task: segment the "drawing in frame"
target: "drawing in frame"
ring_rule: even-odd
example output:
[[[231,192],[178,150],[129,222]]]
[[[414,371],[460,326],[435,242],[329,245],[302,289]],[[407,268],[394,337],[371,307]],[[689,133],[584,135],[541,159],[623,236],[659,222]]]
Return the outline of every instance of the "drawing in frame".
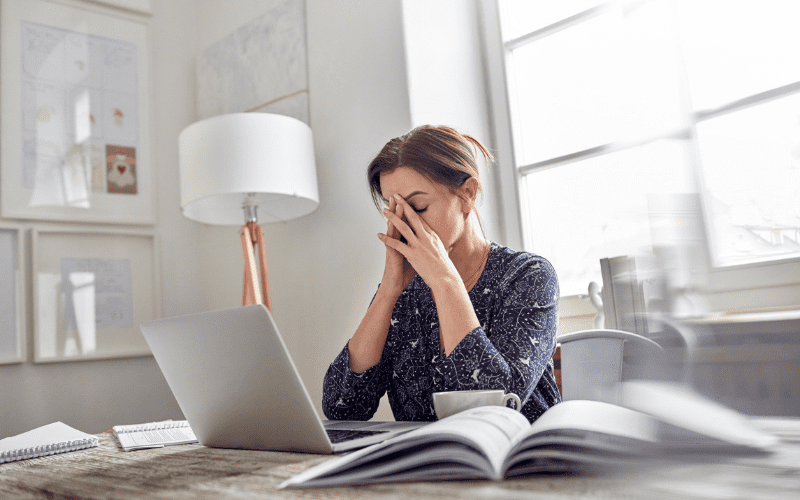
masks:
[[[22,363],[26,360],[25,309],[25,266],[23,246],[24,242],[22,226],[0,222],[0,282],[0,364]]]
[[[81,229],[57,227],[36,227],[31,230],[31,251],[34,339],[34,363],[96,359],[120,358],[150,355],[149,349],[138,328],[140,323],[158,317],[160,309],[157,252],[157,236],[151,230],[124,231],[108,229]]]
[[[57,2],[53,0],[2,1],[0,16],[0,67],[3,76],[0,130],[0,215],[5,218],[146,225],[154,224],[155,197],[151,156],[150,69],[148,17],[88,2]]]

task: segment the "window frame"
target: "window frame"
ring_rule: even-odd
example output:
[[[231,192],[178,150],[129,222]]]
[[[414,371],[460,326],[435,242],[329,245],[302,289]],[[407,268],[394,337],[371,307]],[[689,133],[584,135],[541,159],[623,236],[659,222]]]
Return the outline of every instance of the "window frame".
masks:
[[[529,165],[517,166],[518,153],[514,145],[520,143],[513,126],[511,95],[514,91],[510,84],[508,60],[512,49],[553,29],[562,28],[600,14],[610,7],[609,1],[585,10],[555,24],[506,42],[502,38],[499,0],[479,2],[484,41],[484,55],[496,153],[500,212],[504,220],[503,227],[507,244],[519,248],[534,249],[525,202],[524,187],[525,175],[539,168],[551,168],[577,158],[585,158],[621,150],[620,144],[607,144]],[[761,262],[714,267],[710,247],[706,243],[704,257],[708,271],[705,282],[696,288],[705,301],[704,310],[718,312],[747,312],[757,310],[800,309],[800,258],[794,257]],[[689,115],[690,119],[686,129],[674,131],[673,136],[691,140],[690,148],[696,148],[695,125],[701,121],[800,92],[800,81],[727,103],[714,109],[695,111]],[[576,314],[587,316],[590,310],[577,304],[587,297],[581,294],[561,298],[571,310],[577,308]],[[708,225],[703,222],[704,238],[708,241]],[[667,138],[669,133],[645,141]],[[697,185],[703,203],[703,186]],[[705,209],[700,215],[705,218]]]

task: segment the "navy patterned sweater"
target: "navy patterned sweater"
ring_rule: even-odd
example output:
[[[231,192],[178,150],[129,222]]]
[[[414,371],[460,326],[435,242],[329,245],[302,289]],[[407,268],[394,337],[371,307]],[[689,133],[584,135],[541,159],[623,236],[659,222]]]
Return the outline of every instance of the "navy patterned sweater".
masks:
[[[387,338],[380,363],[359,374],[349,369],[349,351],[346,345],[327,370],[323,384],[323,411],[330,420],[369,420],[377,410],[380,398],[388,391],[388,399],[396,421],[436,421],[432,400],[433,392],[482,389],[500,389],[517,394],[523,403],[522,412],[531,422],[561,400],[554,378],[552,357],[555,351],[559,293],[557,277],[553,267],[546,259],[530,253],[520,252],[492,243],[486,266],[469,295],[481,326],[470,332],[447,357],[440,357],[439,319],[430,288],[417,275],[401,294],[394,308]]]

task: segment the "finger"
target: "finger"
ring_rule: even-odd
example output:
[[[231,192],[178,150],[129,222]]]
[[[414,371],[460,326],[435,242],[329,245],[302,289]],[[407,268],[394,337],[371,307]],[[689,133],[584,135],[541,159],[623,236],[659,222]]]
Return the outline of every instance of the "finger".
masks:
[[[394,212],[402,221],[404,212],[402,206],[397,204],[393,197],[392,199],[394,206],[393,212]],[[398,230],[397,233],[398,238],[400,234]]]
[[[404,215],[403,208],[401,205],[396,205],[396,210],[395,212],[400,219],[407,223],[408,222],[404,219]],[[408,243],[407,239],[401,235],[400,234],[398,230],[398,239],[402,242],[406,244]]]
[[[423,218],[419,217],[420,222],[424,228],[425,232],[430,235],[434,236],[441,241],[441,239],[438,234],[438,233],[435,232]]]
[[[399,238],[399,233],[390,220],[384,215],[387,220],[387,230],[386,234],[391,237],[396,239]],[[396,201],[393,197],[389,199],[388,210],[392,212],[396,211],[397,207]]]
[[[423,218],[418,216],[418,218],[422,226],[427,232],[432,233],[434,232],[430,226],[428,224]]]
[[[403,216],[404,211],[400,208],[397,212],[391,212],[387,210],[384,210],[384,215],[387,219],[398,232],[400,236],[401,235],[408,237],[409,234],[414,235],[415,234],[411,228],[408,225],[407,220]]]
[[[385,210],[384,215],[389,219],[392,224],[400,233],[404,237],[409,241],[415,236],[414,232],[402,218],[395,213]]]
[[[402,198],[399,194],[395,194],[394,198],[399,206],[403,207],[403,213],[405,214],[408,221],[411,229],[415,232],[424,230],[424,226],[422,224],[422,220],[413,208],[412,209],[406,200]]]
[[[395,250],[402,254],[405,258],[405,252],[408,248],[408,246],[399,240],[388,236],[382,233],[378,233],[378,237],[386,246]]]
[[[403,222],[407,224],[407,219],[404,218],[404,211],[403,206],[395,203],[395,208],[394,212]],[[398,237],[400,234],[398,229],[398,231]]]
[[[422,217],[419,217],[419,220],[422,225],[424,229],[426,234],[430,236],[431,240],[436,245],[438,240],[438,244],[442,244],[442,241],[438,234],[434,231]],[[448,256],[452,248],[447,251]]]

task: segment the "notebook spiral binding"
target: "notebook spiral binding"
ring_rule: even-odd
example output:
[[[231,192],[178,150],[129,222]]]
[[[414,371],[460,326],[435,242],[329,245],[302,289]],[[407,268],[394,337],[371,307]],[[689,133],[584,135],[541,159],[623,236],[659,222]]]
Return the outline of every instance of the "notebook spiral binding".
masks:
[[[114,433],[121,433],[138,432],[143,431],[165,429],[183,427],[189,427],[188,421],[182,420],[184,421],[169,421],[130,425],[118,425],[113,427]]]
[[[97,437],[93,436],[91,438],[69,441],[13,450],[0,453],[0,463],[3,463],[46,456],[79,450],[99,446],[99,441]]]

